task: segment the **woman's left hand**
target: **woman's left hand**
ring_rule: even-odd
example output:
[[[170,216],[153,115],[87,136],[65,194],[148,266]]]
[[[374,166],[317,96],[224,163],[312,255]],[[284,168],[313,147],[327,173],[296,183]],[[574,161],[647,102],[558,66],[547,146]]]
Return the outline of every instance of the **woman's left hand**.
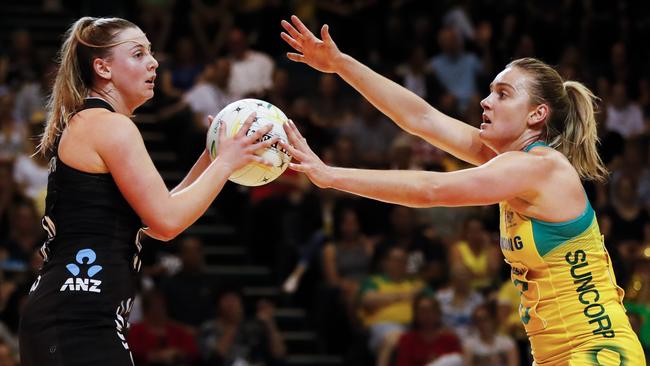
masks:
[[[291,120],[283,125],[288,138],[288,143],[280,142],[281,146],[286,149],[296,162],[290,163],[289,167],[293,170],[303,172],[314,184],[320,188],[329,188],[332,179],[331,168],[325,164],[312,150],[307,143],[306,139],[302,136],[293,122]]]

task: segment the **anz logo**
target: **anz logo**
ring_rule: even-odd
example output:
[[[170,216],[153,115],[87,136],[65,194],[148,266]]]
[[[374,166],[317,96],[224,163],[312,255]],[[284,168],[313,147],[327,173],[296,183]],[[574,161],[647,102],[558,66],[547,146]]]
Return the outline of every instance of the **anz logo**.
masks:
[[[60,290],[61,292],[65,291],[90,292],[100,293],[102,291],[99,287],[103,281],[91,278],[101,271],[102,267],[98,265],[92,265],[96,259],[96,253],[91,249],[80,249],[76,256],[76,263],[71,263],[66,265],[67,270],[71,273],[73,277],[69,277],[62,286]],[[80,266],[85,267],[89,266],[86,271],[86,275],[84,277]]]

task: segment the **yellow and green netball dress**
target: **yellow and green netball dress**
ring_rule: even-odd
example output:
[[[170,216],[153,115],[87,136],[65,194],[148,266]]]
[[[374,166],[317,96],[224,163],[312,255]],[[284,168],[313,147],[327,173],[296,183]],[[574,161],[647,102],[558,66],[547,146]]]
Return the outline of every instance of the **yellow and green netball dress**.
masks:
[[[589,202],[581,215],[573,220],[557,223],[545,222],[523,216],[516,212],[505,202],[500,202],[500,245],[507,261],[511,266],[511,279],[521,293],[520,316],[530,340],[536,365],[572,366],[577,365],[625,365],[629,366],[646,365],[640,342],[631,327],[622,304],[624,291],[617,286],[614,274],[594,212]],[[536,143],[528,147],[525,151],[544,144]]]

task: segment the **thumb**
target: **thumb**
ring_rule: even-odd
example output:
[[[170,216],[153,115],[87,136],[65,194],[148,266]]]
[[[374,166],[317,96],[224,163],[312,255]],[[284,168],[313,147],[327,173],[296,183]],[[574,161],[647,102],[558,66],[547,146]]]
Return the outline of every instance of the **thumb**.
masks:
[[[333,43],[333,41],[329,33],[329,26],[326,24],[324,24],[321,29],[321,38],[324,42],[329,43]]]

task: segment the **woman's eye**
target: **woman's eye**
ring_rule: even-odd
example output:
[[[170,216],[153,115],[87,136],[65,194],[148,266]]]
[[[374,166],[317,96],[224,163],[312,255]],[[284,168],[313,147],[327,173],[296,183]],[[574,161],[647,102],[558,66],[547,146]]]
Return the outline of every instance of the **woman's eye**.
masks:
[[[141,56],[143,55],[142,52],[138,52],[133,55],[137,58],[143,57]]]

